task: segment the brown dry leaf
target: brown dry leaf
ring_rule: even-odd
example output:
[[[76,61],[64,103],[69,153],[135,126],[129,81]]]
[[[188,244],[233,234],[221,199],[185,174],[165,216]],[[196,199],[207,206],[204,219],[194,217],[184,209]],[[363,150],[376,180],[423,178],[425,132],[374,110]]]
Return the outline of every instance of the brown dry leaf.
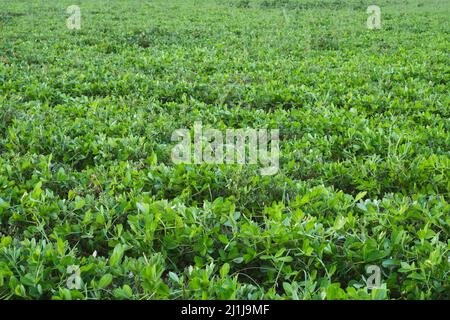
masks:
[[[6,57],[4,56],[0,56],[0,61],[4,63],[5,64],[10,64],[10,60]]]

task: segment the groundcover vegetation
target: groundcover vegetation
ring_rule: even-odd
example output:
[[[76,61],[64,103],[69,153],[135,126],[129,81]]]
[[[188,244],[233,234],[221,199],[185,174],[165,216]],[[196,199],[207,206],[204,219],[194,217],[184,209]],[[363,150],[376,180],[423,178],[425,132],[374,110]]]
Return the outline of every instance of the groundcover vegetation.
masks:
[[[450,2],[443,0],[322,0],[269,0],[76,1],[6,1],[0,2],[0,299],[449,299],[450,143],[450,56]],[[191,129],[195,121],[223,131],[229,128],[256,128],[279,129],[280,145],[279,171],[273,176],[261,176],[257,165],[174,164],[171,157],[173,131],[180,128]],[[81,29],[68,30],[66,8],[75,4],[81,9]],[[368,5],[381,7],[381,29],[367,29]],[[367,288],[368,267],[380,270],[378,286]]]

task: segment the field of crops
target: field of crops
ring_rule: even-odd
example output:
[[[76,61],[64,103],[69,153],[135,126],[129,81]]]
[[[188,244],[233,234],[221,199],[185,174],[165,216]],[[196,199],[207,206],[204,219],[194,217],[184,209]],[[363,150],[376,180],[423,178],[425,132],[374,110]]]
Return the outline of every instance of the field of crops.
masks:
[[[0,299],[450,299],[450,2],[446,0],[153,0],[149,1],[91,0],[63,1],[0,0]],[[219,130],[246,128],[279,130],[279,168],[274,175],[262,175],[258,164],[173,163],[174,130],[185,129],[194,132],[194,122]],[[368,29],[368,5],[377,5],[381,10],[381,29]],[[69,28],[70,5],[80,8],[80,28]]]

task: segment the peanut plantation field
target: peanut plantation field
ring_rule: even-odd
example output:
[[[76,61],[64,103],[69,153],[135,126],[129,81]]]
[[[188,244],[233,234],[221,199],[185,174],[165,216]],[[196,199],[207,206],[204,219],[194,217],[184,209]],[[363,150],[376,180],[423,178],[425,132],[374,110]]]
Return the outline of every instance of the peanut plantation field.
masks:
[[[42,1],[0,0],[0,299],[450,299],[450,193],[450,2],[446,0],[266,0]],[[223,131],[229,128],[255,128],[280,129],[279,171],[273,176],[261,176],[257,165],[174,164],[171,158],[173,130],[193,127],[195,120]],[[368,5],[378,5],[381,10],[381,29],[367,29]],[[80,6],[81,29],[68,29],[66,7]],[[367,286],[374,274],[367,269],[379,271],[376,287]]]

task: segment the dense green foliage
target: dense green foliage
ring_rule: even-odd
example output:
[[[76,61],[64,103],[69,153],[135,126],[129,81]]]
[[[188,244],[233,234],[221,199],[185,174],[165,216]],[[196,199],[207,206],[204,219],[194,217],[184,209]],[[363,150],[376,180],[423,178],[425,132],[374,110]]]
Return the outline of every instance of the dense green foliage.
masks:
[[[449,299],[450,167],[450,57],[450,3],[446,0],[320,0],[233,0],[77,1],[82,13],[81,31],[66,29],[66,9],[73,1],[0,1],[0,298],[51,299],[398,299]],[[196,119],[213,128],[280,128],[280,170],[276,176],[259,176],[257,166],[227,165],[174,165],[170,159],[172,131],[179,128],[191,128]],[[382,7],[382,30],[367,30],[367,8],[372,3]],[[366,289],[367,265],[381,267],[381,288]],[[81,286],[78,290],[67,286],[71,266],[80,266]]]

